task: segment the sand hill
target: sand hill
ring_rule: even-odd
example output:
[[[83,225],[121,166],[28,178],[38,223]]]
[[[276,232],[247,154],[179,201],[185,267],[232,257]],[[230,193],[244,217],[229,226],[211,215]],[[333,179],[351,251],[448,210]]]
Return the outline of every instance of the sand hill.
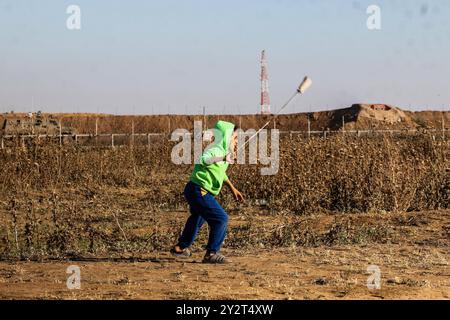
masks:
[[[450,129],[450,111],[433,111],[413,112],[403,110],[397,107],[381,104],[355,104],[350,107],[327,111],[308,113],[285,114],[277,116],[276,123],[272,122],[270,128],[274,127],[286,131],[307,131],[309,117],[311,130],[341,130],[344,123],[346,130],[389,129],[399,130],[424,128],[441,130],[443,121],[446,129]],[[206,127],[211,127],[219,119],[231,121],[243,129],[258,128],[271,119],[269,115],[208,115],[204,118],[200,115],[159,115],[137,116],[117,116],[105,114],[45,114],[41,116],[61,120],[64,127],[72,128],[79,133],[95,133],[97,120],[98,133],[131,133],[133,125],[136,133],[163,132],[171,132],[177,128],[185,128],[190,130],[194,127],[192,122],[206,120]],[[0,114],[0,129],[5,119],[25,118],[29,115],[24,113]]]

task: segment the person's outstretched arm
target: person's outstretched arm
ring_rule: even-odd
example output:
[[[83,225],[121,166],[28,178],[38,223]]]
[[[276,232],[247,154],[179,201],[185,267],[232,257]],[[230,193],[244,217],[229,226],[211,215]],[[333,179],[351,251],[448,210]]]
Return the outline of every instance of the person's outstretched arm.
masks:
[[[237,201],[244,201],[244,198],[240,191],[236,189],[229,179],[228,179],[224,181],[230,188],[234,196]]]
[[[201,158],[201,163],[207,166],[215,163],[225,161],[231,164],[233,164],[235,161],[236,156],[231,152],[229,152],[225,155],[218,156],[214,156],[214,155],[209,153],[205,153]]]

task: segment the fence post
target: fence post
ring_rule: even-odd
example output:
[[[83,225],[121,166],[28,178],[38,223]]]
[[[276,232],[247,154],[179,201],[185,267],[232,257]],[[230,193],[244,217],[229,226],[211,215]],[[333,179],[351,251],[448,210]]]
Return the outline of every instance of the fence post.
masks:
[[[168,135],[170,138],[171,126],[171,122],[170,115],[168,115]]]
[[[147,133],[147,142],[149,152],[150,150],[150,145],[151,147],[150,140],[150,135],[151,134]]]
[[[114,147],[114,134],[111,134],[111,145],[113,149]]]
[[[98,143],[98,118],[96,118],[95,123],[95,142],[97,146]]]
[[[445,140],[445,124],[444,115],[442,115],[442,139]]]
[[[207,130],[206,119],[206,108],[207,107],[203,106],[203,132]]]
[[[310,139],[311,131],[310,123],[309,114],[308,115],[308,139]]]
[[[62,145],[62,122],[60,118],[59,129],[59,143],[61,147]]]
[[[132,133],[131,142],[133,148],[134,145],[134,137],[135,133],[134,124],[134,120],[132,120]]]

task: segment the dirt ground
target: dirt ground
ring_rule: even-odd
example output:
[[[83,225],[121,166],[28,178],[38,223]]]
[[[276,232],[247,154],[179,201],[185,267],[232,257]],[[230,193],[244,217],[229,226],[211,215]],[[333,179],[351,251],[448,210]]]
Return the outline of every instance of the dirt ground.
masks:
[[[118,217],[129,241],[119,240],[124,235],[118,230],[105,240],[113,244],[106,250],[69,259],[26,261],[0,260],[0,299],[256,299],[450,299],[450,232],[450,210],[433,210],[416,212],[324,213],[298,215],[265,212],[255,207],[244,208],[230,213],[228,234],[223,251],[233,262],[226,265],[208,265],[200,263],[203,255],[202,246],[206,243],[207,231],[204,227],[195,244],[193,257],[187,260],[176,260],[166,253],[189,214],[184,210],[155,212],[145,208],[145,202],[139,201],[141,193],[111,194],[111,198],[97,199],[100,207],[90,204],[87,210],[97,213],[97,222],[89,220],[91,225],[111,230],[116,229],[116,220],[111,217],[108,210],[124,211]],[[79,266],[81,274],[81,288],[69,290],[67,268],[72,265]],[[381,289],[368,289],[367,284],[370,274],[368,266],[379,266]],[[52,211],[48,208],[35,206],[36,213]],[[146,249],[150,240],[156,249]],[[5,212],[3,226],[10,220]],[[113,234],[118,234],[118,240],[111,241]]]
[[[197,251],[189,260],[175,260],[165,252],[156,252],[138,259],[118,258],[114,260],[98,257],[81,261],[5,262],[0,262],[0,299],[450,299],[450,275],[448,246],[435,245],[427,240],[410,245],[401,240],[400,243],[357,245],[324,246],[307,248],[299,247],[249,250],[227,249],[222,251],[232,259],[232,263],[225,265],[206,265],[201,263],[202,251]],[[79,266],[81,273],[81,289],[68,290],[66,283],[69,276],[66,271],[70,265]],[[368,289],[367,280],[370,275],[366,268],[371,265],[377,265],[381,272],[381,289]]]

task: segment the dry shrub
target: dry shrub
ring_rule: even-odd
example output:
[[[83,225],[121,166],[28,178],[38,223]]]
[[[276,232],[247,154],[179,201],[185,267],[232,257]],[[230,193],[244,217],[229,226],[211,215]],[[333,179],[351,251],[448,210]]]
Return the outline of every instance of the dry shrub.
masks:
[[[420,135],[399,139],[386,136],[360,138],[354,137],[336,136],[328,139],[292,140],[283,137],[280,148],[280,168],[278,174],[271,176],[260,176],[260,165],[231,165],[229,176],[251,201],[263,199],[270,208],[300,214],[321,210],[339,212],[366,212],[374,210],[397,211],[448,208],[449,200],[449,141],[433,141],[429,136]],[[161,142],[152,144],[152,148],[127,146],[114,149],[108,148],[87,148],[74,146],[36,145],[26,148],[5,149],[0,152],[1,195],[13,195],[22,190],[63,190],[69,187],[74,188],[135,187],[148,189],[148,205],[157,208],[175,209],[184,206],[182,191],[192,169],[192,165],[174,165],[169,158],[174,143]],[[219,196],[226,206],[233,207],[233,199],[227,194]]]
[[[145,146],[127,146],[115,148],[90,148],[72,145],[59,146],[49,141],[42,141],[0,150],[0,220],[1,256],[29,258],[38,255],[66,256],[76,254],[139,253],[162,249],[174,242],[181,229],[180,222],[166,227],[161,220],[147,221],[148,229],[144,235],[132,235],[133,224],[139,221],[139,213],[129,213],[135,210],[145,210],[147,219],[154,213],[169,210],[187,209],[182,193],[192,169],[192,165],[174,165],[169,158],[173,142],[155,141],[150,149]],[[311,213],[326,212],[416,211],[430,209],[449,208],[450,185],[449,156],[449,141],[436,141],[425,135],[397,138],[388,136],[360,137],[333,136],[326,139],[282,139],[280,143],[280,170],[275,176],[260,176],[260,165],[235,165],[230,167],[229,175],[237,187],[243,191],[249,205],[258,208],[260,202],[264,203],[264,210],[287,217],[307,216]],[[382,242],[389,238],[389,227],[347,224],[341,221],[321,232],[311,229],[307,222],[289,221],[265,230],[251,222],[231,228],[227,242],[228,247],[299,245],[303,246],[330,245],[345,243]],[[108,197],[110,190],[140,190],[143,195],[135,202],[124,205],[126,212],[115,217],[108,214],[117,203],[113,196]],[[247,208],[238,206],[230,194],[224,192],[217,198],[231,214]],[[99,198],[108,199],[97,208]]]
[[[235,177],[249,199],[266,199],[269,206],[275,210],[288,210],[294,213],[302,214],[319,211],[348,212],[367,212],[376,210],[401,211],[448,208],[449,202],[449,164],[448,160],[449,142],[433,141],[428,136],[416,136],[404,139],[397,139],[385,136],[360,138],[344,137],[339,136],[326,140],[319,139],[290,141],[286,139],[282,141],[280,149],[280,169],[278,174],[273,176],[260,176],[256,167],[236,166],[231,169],[230,177]]]
[[[307,247],[316,247],[322,245],[330,246],[337,245],[377,243],[384,243],[391,239],[393,231],[389,225],[385,224],[355,223],[349,219],[337,219],[330,225],[324,224],[319,226],[323,228],[318,228],[317,221],[309,219],[303,220],[294,220],[288,219],[285,221],[281,221],[277,224],[266,228],[263,226],[254,224],[250,221],[244,225],[230,228],[227,243],[228,247],[236,248],[261,247],[265,248],[298,246]]]

